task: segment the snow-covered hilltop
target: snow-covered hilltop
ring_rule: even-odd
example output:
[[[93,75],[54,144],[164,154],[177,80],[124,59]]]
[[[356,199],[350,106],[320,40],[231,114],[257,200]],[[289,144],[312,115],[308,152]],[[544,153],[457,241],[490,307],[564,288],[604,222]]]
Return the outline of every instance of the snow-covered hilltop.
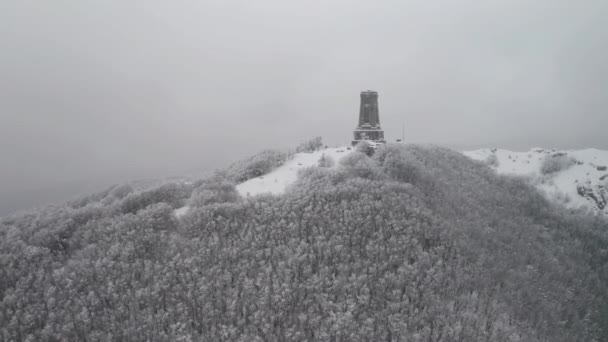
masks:
[[[608,332],[598,329],[606,320],[602,310],[608,307],[608,275],[602,267],[608,242],[608,221],[575,213],[564,215],[561,208],[539,200],[539,193],[519,180],[491,175],[485,165],[448,148],[393,143],[378,149],[373,157],[346,149],[327,149],[312,143],[310,149],[296,148],[296,153],[266,150],[199,179],[179,180],[138,188],[123,184],[61,204],[0,218],[0,294],[0,323],[3,341],[223,341],[329,341],[331,336],[343,341],[455,341],[542,342],[608,341]],[[527,166],[534,161],[543,172],[557,175],[583,166],[582,157],[548,152],[510,158]],[[282,192],[286,195],[242,197],[241,192]],[[502,156],[478,155],[498,165]],[[365,145],[355,149],[371,152]]]
[[[501,149],[484,149],[462,152],[468,157],[483,162],[500,174],[521,176],[529,178],[531,182],[549,198],[570,208],[587,208],[597,213],[602,213],[608,216],[608,151],[593,149],[560,151],[538,148],[525,152],[517,152]],[[237,182],[236,189],[243,198],[267,193],[277,195],[285,193],[289,186],[296,182],[300,170],[319,165],[319,160],[325,157],[333,168],[337,167],[341,159],[350,154],[354,149],[350,147],[337,147],[333,148],[321,148],[313,152],[302,152],[291,155],[283,164],[268,172],[241,182]],[[175,210],[176,216],[180,217],[188,212],[189,206]]]
[[[570,208],[590,208],[596,212],[601,212],[608,215],[608,151],[593,149],[561,151],[539,148],[535,148],[525,152],[518,152],[501,149],[484,149],[462,152],[467,156],[475,160],[483,161],[500,174],[506,174],[529,177],[533,184],[550,198]],[[269,173],[249,180],[237,185],[237,190],[243,197],[252,196],[264,193],[281,194],[292,184],[297,180],[299,170],[309,167],[318,165],[319,159],[324,155],[335,162],[334,168],[339,163],[340,159],[349,154],[353,150],[347,147],[327,148],[312,152],[297,153],[283,165]]]
[[[571,208],[587,207],[596,212],[601,212],[608,215],[608,151],[593,149],[559,151],[539,148],[534,148],[527,152],[517,152],[500,149],[484,149],[462,152],[473,159],[485,162],[500,174],[509,174],[529,177],[534,185],[536,186],[550,198]]]
[[[333,148],[323,148],[313,151],[296,153],[292,155],[281,165],[271,171],[260,175],[242,182],[237,182],[236,189],[241,197],[247,197],[265,194],[280,195],[284,193],[291,184],[295,183],[298,178],[299,171],[309,167],[319,166],[320,160],[324,158],[325,167],[335,168],[339,164],[340,160],[353,151],[353,147],[337,147]],[[177,217],[181,217],[187,214],[191,207],[187,205],[173,211]]]
[[[267,174],[249,180],[237,185],[237,191],[244,197],[266,193],[275,194],[281,194],[285,192],[286,188],[297,180],[299,170],[309,167],[318,165],[320,159],[324,156],[334,162],[333,167],[337,165],[341,159],[353,150],[349,147],[339,147],[337,148],[327,148],[312,152],[307,152],[297,153],[288,161],[283,165]]]

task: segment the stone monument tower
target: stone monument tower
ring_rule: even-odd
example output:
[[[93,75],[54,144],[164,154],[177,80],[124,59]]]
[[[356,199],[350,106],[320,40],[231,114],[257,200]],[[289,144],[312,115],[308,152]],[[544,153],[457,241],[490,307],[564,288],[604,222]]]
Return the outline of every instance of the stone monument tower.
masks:
[[[359,122],[357,127],[354,132],[353,146],[357,144],[361,141],[368,141],[385,143],[384,132],[380,125],[378,102],[378,92],[369,90],[361,92],[360,97],[361,97],[359,117]]]

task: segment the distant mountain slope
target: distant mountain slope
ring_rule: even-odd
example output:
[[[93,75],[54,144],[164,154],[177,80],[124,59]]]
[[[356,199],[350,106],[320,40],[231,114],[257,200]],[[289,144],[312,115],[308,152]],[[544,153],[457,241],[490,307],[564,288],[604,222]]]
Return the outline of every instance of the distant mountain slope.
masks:
[[[594,149],[557,151],[539,148],[534,148],[527,152],[517,152],[500,149],[484,149],[463,152],[465,155],[485,163],[500,174],[507,174],[525,176],[549,198],[570,208],[588,208],[595,212],[608,215],[608,151]]]

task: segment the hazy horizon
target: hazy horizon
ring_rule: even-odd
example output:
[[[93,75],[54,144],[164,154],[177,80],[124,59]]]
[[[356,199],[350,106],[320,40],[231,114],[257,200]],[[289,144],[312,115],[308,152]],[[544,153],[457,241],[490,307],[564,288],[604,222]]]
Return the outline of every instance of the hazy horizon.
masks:
[[[378,1],[316,1],[301,3],[272,0],[254,2],[218,0],[180,3],[157,1],[77,1],[31,2],[10,0],[0,5],[0,152],[3,162],[0,171],[0,215],[27,207],[65,199],[81,193],[132,180],[193,174],[215,169],[266,148],[289,148],[306,139],[320,134],[328,145],[348,144],[357,121],[360,90],[373,89],[379,92],[380,119],[389,141],[400,138],[403,124],[407,142],[436,144],[461,149],[496,147],[520,150],[536,147],[567,149],[592,148],[607,149],[608,99],[604,93],[608,87],[607,2],[595,0],[575,4],[564,0],[474,2]]]

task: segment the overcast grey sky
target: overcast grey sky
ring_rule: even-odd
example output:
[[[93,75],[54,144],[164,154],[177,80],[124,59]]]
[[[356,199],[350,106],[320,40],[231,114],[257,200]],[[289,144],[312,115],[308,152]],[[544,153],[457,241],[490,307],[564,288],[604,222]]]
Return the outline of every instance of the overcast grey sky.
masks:
[[[380,93],[380,117],[388,139],[399,138],[405,121],[407,141],[433,143],[461,148],[496,146],[522,150],[535,146],[566,148],[594,147],[608,149],[608,20],[608,0],[503,0],[489,1],[367,0],[241,0],[181,1],[133,0],[7,0],[0,2],[0,213],[114,182],[189,173],[221,166],[267,147],[291,147],[307,137],[322,135],[328,144],[347,144],[357,120],[359,91],[372,88]]]

